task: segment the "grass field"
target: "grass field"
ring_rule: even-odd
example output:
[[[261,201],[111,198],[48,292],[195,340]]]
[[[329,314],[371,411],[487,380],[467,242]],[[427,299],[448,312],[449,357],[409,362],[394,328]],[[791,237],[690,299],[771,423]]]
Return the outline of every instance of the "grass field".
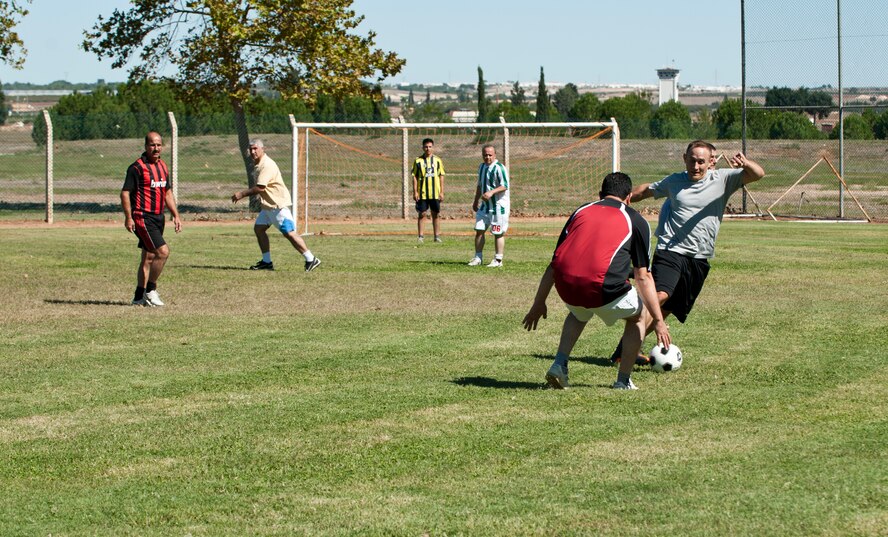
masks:
[[[565,312],[553,292],[549,317],[535,334],[522,331],[520,324],[552,249],[561,221],[515,222],[503,269],[467,268],[472,249],[467,223],[445,222],[446,243],[417,245],[408,233],[411,223],[319,226],[307,242],[325,264],[305,275],[301,259],[278,237],[271,238],[277,272],[245,271],[259,256],[249,224],[186,224],[182,234],[168,237],[173,253],[159,286],[166,308],[132,308],[130,302],[138,250],[121,225],[0,226],[0,331],[0,535],[621,535],[725,536],[888,535],[888,371],[885,357],[888,302],[888,228],[879,225],[725,222],[707,287],[687,325],[672,322],[673,337],[686,356],[681,371],[659,375],[642,368],[632,376],[640,390],[628,393],[609,390],[617,372],[607,360],[621,329],[592,322],[576,348],[567,392],[542,388]]]

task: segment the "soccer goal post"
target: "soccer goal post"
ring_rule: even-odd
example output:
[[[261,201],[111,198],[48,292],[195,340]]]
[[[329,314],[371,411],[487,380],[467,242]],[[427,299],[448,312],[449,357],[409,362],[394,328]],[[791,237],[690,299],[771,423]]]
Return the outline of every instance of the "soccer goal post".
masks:
[[[620,139],[618,124],[613,119],[607,122],[559,123],[452,123],[431,124],[409,123],[367,124],[298,123],[291,120],[293,161],[292,178],[294,214],[303,234],[310,232],[310,223],[321,220],[389,219],[414,217],[412,169],[414,160],[422,154],[422,141],[430,137],[434,142],[435,154],[442,159],[445,173],[441,214],[445,218],[464,218],[470,215],[483,145],[491,145],[496,149],[497,157],[509,169],[512,214],[516,216],[552,216],[569,214],[583,202],[596,198],[603,175],[620,169]]]

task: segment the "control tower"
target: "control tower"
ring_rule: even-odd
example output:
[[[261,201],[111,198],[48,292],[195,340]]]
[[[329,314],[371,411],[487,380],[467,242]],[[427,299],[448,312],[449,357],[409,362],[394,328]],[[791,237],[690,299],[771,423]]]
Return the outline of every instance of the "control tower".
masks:
[[[677,82],[679,70],[674,68],[663,68],[657,69],[657,73],[659,80],[659,92],[658,105],[661,105],[672,100],[678,102],[679,98]]]

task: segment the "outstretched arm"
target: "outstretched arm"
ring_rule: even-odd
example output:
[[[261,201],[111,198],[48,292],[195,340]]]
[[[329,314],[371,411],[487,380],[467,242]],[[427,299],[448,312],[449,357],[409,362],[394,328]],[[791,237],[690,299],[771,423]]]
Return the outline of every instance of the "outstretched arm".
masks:
[[[729,161],[732,167],[737,168],[741,168],[744,170],[743,177],[743,185],[756,181],[764,177],[765,173],[762,167],[757,163],[749,159],[742,153],[738,152],[735,156],[731,157]]]
[[[523,320],[523,325],[528,331],[536,329],[538,322],[540,318],[547,318],[547,311],[546,300],[554,284],[554,272],[550,263],[541,279],[533,304]]]
[[[631,198],[630,198],[632,202],[639,201],[646,199],[653,196],[653,192],[649,189],[650,183],[643,183],[633,188],[631,192]]]

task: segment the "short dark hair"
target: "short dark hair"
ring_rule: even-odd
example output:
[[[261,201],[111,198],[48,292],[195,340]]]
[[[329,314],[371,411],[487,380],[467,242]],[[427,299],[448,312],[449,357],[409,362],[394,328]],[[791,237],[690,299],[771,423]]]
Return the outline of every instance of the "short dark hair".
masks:
[[[607,196],[615,196],[622,200],[626,199],[632,191],[632,183],[631,179],[627,174],[620,172],[613,172],[604,177],[599,195],[602,200]]]
[[[434,141],[430,138],[426,138],[422,140],[422,146],[424,146],[428,143],[430,143],[433,145],[434,145]]]
[[[716,147],[712,144],[703,140],[696,140],[689,143],[684,154],[689,155],[694,148],[704,148],[709,150],[711,155],[714,155],[716,151]]]

